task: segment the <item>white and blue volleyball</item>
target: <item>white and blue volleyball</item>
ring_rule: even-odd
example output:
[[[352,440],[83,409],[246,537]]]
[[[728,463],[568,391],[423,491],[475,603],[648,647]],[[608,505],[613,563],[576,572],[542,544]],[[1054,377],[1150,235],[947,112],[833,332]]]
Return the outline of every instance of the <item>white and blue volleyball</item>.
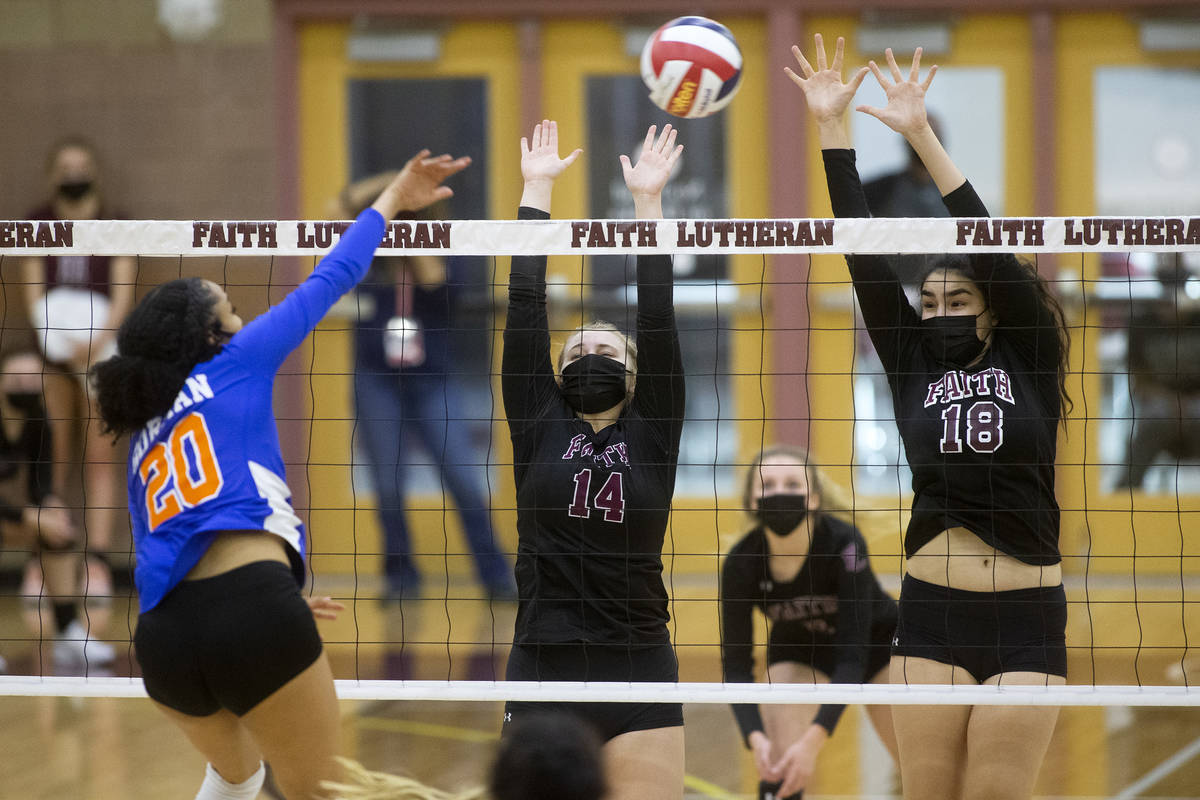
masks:
[[[641,73],[654,104],[673,115],[685,118],[698,118],[710,115],[724,108],[732,99],[739,87],[743,62],[742,54],[731,32],[722,24],[701,16],[685,16],[670,21],[654,32],[643,48],[641,58]]]

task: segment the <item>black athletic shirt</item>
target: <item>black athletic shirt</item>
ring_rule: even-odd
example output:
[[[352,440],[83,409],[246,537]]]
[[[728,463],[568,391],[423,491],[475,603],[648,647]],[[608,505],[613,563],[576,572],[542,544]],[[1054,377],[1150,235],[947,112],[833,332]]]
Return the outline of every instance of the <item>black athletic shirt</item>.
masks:
[[[1059,510],[1053,489],[1059,407],[1058,367],[1061,349],[1055,318],[1039,300],[1032,278],[1011,254],[970,254],[983,294],[998,320],[989,349],[978,364],[965,370],[945,367],[922,348],[918,314],[909,303],[886,257],[877,255],[850,255],[846,258],[868,331],[888,376],[898,426],[913,476],[913,511],[904,542],[909,557],[944,530],[962,526],[1005,553],[1033,565],[1059,563]],[[824,150],[823,155],[833,210],[837,217],[869,217],[852,150]],[[983,218],[988,212],[968,181],[943,198],[952,217]]]
[[[897,602],[884,591],[870,567],[865,540],[853,524],[822,514],[815,528],[808,556],[792,581],[780,582],[771,575],[769,564],[770,553],[766,535],[760,526],[748,532],[725,556],[721,572],[720,599],[722,640],[721,647],[724,681],[728,683],[754,683],[754,634],[752,612],[757,607],[769,622],[767,665],[782,661],[809,663],[827,672],[832,683],[863,683],[867,681],[868,647],[874,645],[889,650],[897,618]],[[757,704],[737,704],[732,707],[743,738],[764,727]],[[814,721],[832,734],[845,705],[822,704]]]
[[[515,626],[514,644],[581,642],[630,645],[669,644],[667,596],[662,579],[662,549],[674,486],[684,408],[685,384],[673,306],[672,262],[668,256],[638,256],[637,377],[634,396],[615,423],[597,433],[568,407],[554,378],[546,307],[545,256],[513,256],[502,362],[502,393],[513,445],[519,545],[515,571],[520,600]],[[547,219],[546,213],[522,206],[519,219]]]

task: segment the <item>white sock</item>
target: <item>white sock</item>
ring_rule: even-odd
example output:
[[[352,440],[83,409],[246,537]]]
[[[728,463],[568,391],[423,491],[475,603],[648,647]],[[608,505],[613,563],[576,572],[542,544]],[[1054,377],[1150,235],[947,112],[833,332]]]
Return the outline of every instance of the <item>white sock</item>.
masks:
[[[252,776],[242,783],[234,784],[223,779],[209,762],[206,767],[206,775],[204,781],[194,800],[255,800],[265,780],[265,769],[261,761],[259,767]]]

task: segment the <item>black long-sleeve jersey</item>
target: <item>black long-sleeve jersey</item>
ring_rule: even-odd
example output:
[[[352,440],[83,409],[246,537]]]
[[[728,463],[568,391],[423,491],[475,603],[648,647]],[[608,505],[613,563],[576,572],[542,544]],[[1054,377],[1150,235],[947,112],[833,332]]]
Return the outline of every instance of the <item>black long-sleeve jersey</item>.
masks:
[[[754,646],[753,611],[757,607],[769,623],[766,662],[795,661],[810,664],[827,673],[833,683],[862,683],[868,680],[868,648],[878,648],[877,656],[889,652],[897,620],[897,602],[883,590],[869,564],[866,542],[853,524],[822,514],[815,527],[809,553],[797,574],[789,581],[779,581],[771,574],[769,544],[761,526],[750,531],[727,553],[722,564],[720,589],[722,666],[725,683],[754,682]],[[732,709],[744,739],[764,727],[758,705],[737,703]],[[822,704],[814,721],[832,733],[844,709],[844,705]]]
[[[1062,352],[1055,318],[1039,299],[1033,280],[1011,254],[970,254],[983,293],[998,320],[990,346],[979,363],[967,369],[947,368],[922,347],[918,315],[909,303],[886,257],[877,255],[848,255],[846,259],[868,331],[888,376],[898,426],[912,472],[913,512],[905,538],[905,551],[909,557],[945,529],[964,526],[990,545],[1031,565],[1058,564],[1059,512],[1054,490],[1057,427],[1060,420],[1058,366]],[[836,217],[869,217],[852,149],[823,151],[829,193]],[[952,217],[987,217],[988,212],[969,181],[943,198]]]
[[[502,393],[513,445],[518,514],[518,552],[515,571],[520,600],[515,626],[514,644],[578,642],[637,645],[669,643],[667,597],[662,578],[662,549],[675,481],[685,396],[682,360],[673,307],[673,268],[668,256],[638,256],[637,379],[633,397],[616,422],[597,433],[571,410],[554,379],[546,305],[545,256],[512,258],[502,364]],[[545,212],[522,207],[519,219],[546,219]]]

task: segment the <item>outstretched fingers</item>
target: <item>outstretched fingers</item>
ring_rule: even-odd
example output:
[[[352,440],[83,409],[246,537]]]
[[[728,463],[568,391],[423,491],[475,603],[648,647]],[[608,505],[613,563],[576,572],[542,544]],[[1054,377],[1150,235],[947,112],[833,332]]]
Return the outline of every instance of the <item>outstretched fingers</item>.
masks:
[[[885,56],[894,82],[899,83],[904,80],[903,76],[898,66],[891,48],[885,48]]]
[[[815,51],[817,62],[817,67],[818,71],[823,71],[827,69],[827,63],[822,34],[818,33],[814,35]]]
[[[800,66],[804,78],[810,78],[815,72],[815,71],[804,55],[802,51],[798,45],[792,45],[792,52]],[[789,68],[785,66],[785,71],[789,73],[793,79],[799,82],[803,79],[798,76]]]
[[[669,122],[664,128],[656,143],[655,148],[659,154],[665,154],[674,147],[677,136],[677,130]]]
[[[919,73],[921,56],[924,48],[917,47],[914,52],[908,80],[915,83],[919,81]]]
[[[643,155],[649,152],[652,152],[654,148],[657,128],[655,125],[651,125],[648,130],[642,146],[642,153]]]
[[[845,46],[845,42],[844,37],[839,36],[836,41],[834,58],[831,67],[833,71],[840,73],[843,67]]]
[[[927,92],[938,69],[938,67],[935,63],[930,69],[924,81],[920,84],[922,89]]]
[[[868,62],[868,69],[875,77],[880,86],[886,91],[894,85],[883,73],[879,66],[873,59]]]
[[[860,67],[847,85],[850,89],[852,94],[856,92],[865,78],[869,73],[869,69],[866,67]]]

